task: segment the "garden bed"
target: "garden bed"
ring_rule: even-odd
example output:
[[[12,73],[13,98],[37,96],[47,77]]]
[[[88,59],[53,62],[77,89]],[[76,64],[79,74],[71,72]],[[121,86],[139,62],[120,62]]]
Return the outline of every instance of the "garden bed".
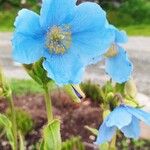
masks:
[[[85,142],[89,143],[93,143],[94,139],[90,139],[90,136],[93,138],[90,133],[90,132],[85,129],[84,126],[87,125],[91,127],[98,128],[99,125],[102,120],[101,117],[101,111],[99,106],[94,104],[89,100],[87,99],[80,104],[76,104],[72,102],[68,96],[64,93],[60,91],[61,92],[55,92],[52,96],[53,107],[53,111],[55,115],[55,117],[60,119],[62,123],[61,126],[61,131],[63,140],[65,140],[74,136],[78,136],[80,135]],[[34,127],[33,131],[29,134],[26,135],[26,139],[28,148],[35,144],[40,140],[41,134],[41,130],[43,126],[46,122],[46,115],[44,103],[44,97],[39,94],[26,94],[28,95],[20,96],[15,96],[14,98],[15,102],[15,106],[20,108],[28,112],[31,116],[34,122]],[[0,103],[0,110],[1,112],[5,112],[7,107],[7,104],[5,100],[1,100]],[[2,145],[5,145],[6,142],[4,138],[0,140],[0,149],[5,150],[10,150],[7,146],[3,147]],[[4,140],[3,142],[1,141]]]
[[[61,132],[63,141],[74,136],[81,136],[82,141],[84,141],[84,145],[86,146],[86,150],[94,150],[94,147],[93,142],[95,141],[95,137],[86,129],[85,130],[85,125],[87,125],[94,128],[98,128],[100,124],[102,121],[102,111],[99,106],[99,104],[88,99],[83,100],[80,104],[76,104],[71,100],[67,94],[61,91],[57,91],[52,94],[53,110],[55,117],[60,119],[62,123],[61,126]],[[39,141],[41,137],[42,132],[42,128],[46,123],[46,114],[45,110],[44,99],[42,95],[40,94],[30,94],[32,93],[20,96],[14,96],[15,106],[24,110],[28,112],[32,118],[34,123],[34,127],[33,125],[32,131],[25,136],[27,148],[27,150],[36,150],[35,146]],[[147,150],[150,146],[150,142],[148,141],[143,141],[145,140],[135,142],[128,139],[129,140],[124,139],[120,136],[119,139],[117,143],[118,149],[129,150],[141,150]],[[0,140],[0,150],[10,150],[10,147],[5,137],[1,135]],[[6,112],[7,108],[7,104],[6,100],[2,99],[4,100],[0,100],[0,112]],[[143,148],[141,147],[144,146]]]

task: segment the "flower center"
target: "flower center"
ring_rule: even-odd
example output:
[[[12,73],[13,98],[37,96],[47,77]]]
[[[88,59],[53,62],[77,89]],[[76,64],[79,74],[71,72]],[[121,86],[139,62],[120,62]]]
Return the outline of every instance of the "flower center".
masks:
[[[118,53],[117,47],[114,43],[109,49],[104,55],[104,56],[108,58],[115,57]]]
[[[71,44],[71,30],[70,26],[66,25],[62,27],[57,26],[53,26],[47,33],[46,42],[46,46],[49,50],[51,53],[60,54],[64,54],[67,50],[68,49],[70,48]]]

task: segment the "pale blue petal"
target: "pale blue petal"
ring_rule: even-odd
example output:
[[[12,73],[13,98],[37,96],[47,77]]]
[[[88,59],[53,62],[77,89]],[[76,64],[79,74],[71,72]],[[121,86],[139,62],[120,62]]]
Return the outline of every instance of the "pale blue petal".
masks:
[[[13,59],[21,63],[28,64],[33,63],[39,59],[43,56],[44,46],[44,33],[41,28],[39,22],[39,16],[35,13],[31,11],[26,9],[21,9],[23,10],[19,11],[18,15],[14,24],[16,28],[12,38],[13,52]]]
[[[113,80],[119,83],[122,83],[128,81],[130,79],[132,71],[133,71],[133,66],[130,60],[129,59],[127,54],[125,50],[122,48],[118,46],[118,55],[114,57],[108,58],[106,60],[106,65],[105,69],[108,74],[112,79]]]
[[[129,125],[122,128],[121,130],[124,134],[125,136],[129,138],[133,138],[137,139],[139,137],[140,133],[140,122],[136,117],[132,116],[132,121]]]
[[[105,123],[105,120],[100,127],[99,130],[99,131],[95,144],[103,144],[103,143],[111,141],[112,137],[114,136],[116,131],[116,127],[107,127]]]
[[[84,2],[86,3],[83,3],[76,7],[74,14],[75,13],[73,20],[68,24],[70,24],[72,28],[72,32],[73,34],[79,32],[92,30],[93,32],[93,28],[94,29],[100,32],[99,30],[101,30],[101,27],[104,28],[106,21],[106,14],[104,10],[102,10],[102,9],[98,4],[89,2]]]
[[[114,26],[110,24],[107,23],[107,27],[113,30],[114,30],[115,34],[115,39],[114,43],[119,44],[126,43],[128,41],[128,37],[125,31],[121,30],[121,31]]]
[[[106,121],[106,125],[107,127],[111,127],[115,126],[120,129],[130,124],[132,120],[132,115],[126,111],[126,109],[123,105],[119,105],[121,106],[115,108],[109,115],[107,120]]]
[[[35,62],[40,59],[43,55],[44,49],[44,39],[41,38],[37,39],[39,38],[34,38],[30,36],[19,33],[14,33],[12,42],[13,48],[13,57],[15,61],[25,64],[30,64]]]
[[[74,47],[77,54],[83,56],[80,58],[84,58],[84,62],[85,61],[89,64],[90,61],[94,58],[102,55],[107,52],[108,49],[112,44],[114,40],[114,35],[112,31],[108,29],[104,28],[102,28],[98,30],[94,30],[78,33],[72,35],[72,43]]]
[[[128,37],[125,31],[121,30],[122,31],[117,30],[116,33],[116,37],[115,42],[118,44],[127,43],[128,41]]]
[[[48,75],[49,77],[56,81],[57,84],[77,84],[81,82],[82,77],[84,69],[83,65],[80,61],[80,57],[79,57],[73,53],[69,52],[66,53],[61,55],[51,54],[48,52],[45,53],[46,60],[43,64],[43,65],[46,71],[47,69]]]
[[[104,59],[104,57],[102,56],[97,56],[99,57],[92,58],[92,59],[89,63],[88,65],[91,65],[96,64]]]
[[[76,7],[76,0],[43,0],[42,6],[40,14],[40,23],[43,29],[46,30],[54,25],[60,25],[64,23],[65,19],[69,20],[67,18],[71,16],[73,12],[75,7]]]
[[[150,113],[144,111],[139,109],[128,106],[126,106],[126,110],[140,120],[144,121],[147,125],[150,125]]]
[[[42,36],[43,32],[40,25],[39,20],[39,15],[34,12],[27,9],[23,9],[21,10],[20,10],[14,24],[16,28],[15,31],[16,32],[23,33],[21,34],[28,35],[34,37],[36,37],[37,38]]]

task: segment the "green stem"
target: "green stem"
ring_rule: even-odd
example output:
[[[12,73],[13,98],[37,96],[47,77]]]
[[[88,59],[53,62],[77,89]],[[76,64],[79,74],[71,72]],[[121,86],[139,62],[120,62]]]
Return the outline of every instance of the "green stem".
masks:
[[[12,130],[14,137],[14,150],[17,150],[18,141],[17,140],[17,128],[16,119],[16,115],[15,108],[13,100],[11,93],[9,97],[8,95],[9,104],[11,111],[11,116],[12,126]]]
[[[51,122],[53,119],[52,104],[51,99],[48,91],[48,87],[46,86],[44,86],[45,98],[44,97],[45,101],[46,109],[48,122]]]

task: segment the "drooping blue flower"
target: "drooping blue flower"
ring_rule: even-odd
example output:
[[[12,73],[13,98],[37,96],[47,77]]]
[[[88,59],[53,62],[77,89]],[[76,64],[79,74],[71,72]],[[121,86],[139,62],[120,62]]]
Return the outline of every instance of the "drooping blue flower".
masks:
[[[43,64],[43,67],[48,71],[48,76],[55,80],[58,84],[64,84],[73,83],[71,84],[79,83],[85,67],[92,58],[105,53],[114,39],[114,34],[111,29],[105,27],[107,22],[105,11],[98,5],[94,3],[88,2],[76,6],[76,0],[43,0],[40,16],[32,11],[26,9],[22,9],[19,13],[14,24],[16,28],[14,34],[12,42],[13,44],[13,56],[15,60],[21,63],[28,64],[38,61],[41,57],[45,57],[46,59]]]
[[[105,142],[110,141],[115,134],[117,130],[118,129],[122,131],[126,137],[130,138],[134,138],[136,139],[139,137],[140,133],[140,121],[144,121],[147,125],[150,125],[150,113],[144,111],[139,109],[135,108],[122,104],[121,105],[113,110],[106,118],[102,124],[99,129],[99,133],[97,139],[95,143],[97,144],[101,144]]]
[[[124,49],[119,45],[125,43],[128,41],[128,38],[125,32],[123,31],[119,31],[118,29],[111,25],[107,24],[108,28],[109,28],[114,32],[115,36],[114,41],[113,41],[111,46],[105,54],[95,58],[93,58],[91,64],[94,64],[104,59],[105,61],[105,70],[112,79],[114,81],[119,82],[117,83],[122,83],[128,81],[130,79],[133,68],[133,66],[130,60],[129,59],[128,55]]]

